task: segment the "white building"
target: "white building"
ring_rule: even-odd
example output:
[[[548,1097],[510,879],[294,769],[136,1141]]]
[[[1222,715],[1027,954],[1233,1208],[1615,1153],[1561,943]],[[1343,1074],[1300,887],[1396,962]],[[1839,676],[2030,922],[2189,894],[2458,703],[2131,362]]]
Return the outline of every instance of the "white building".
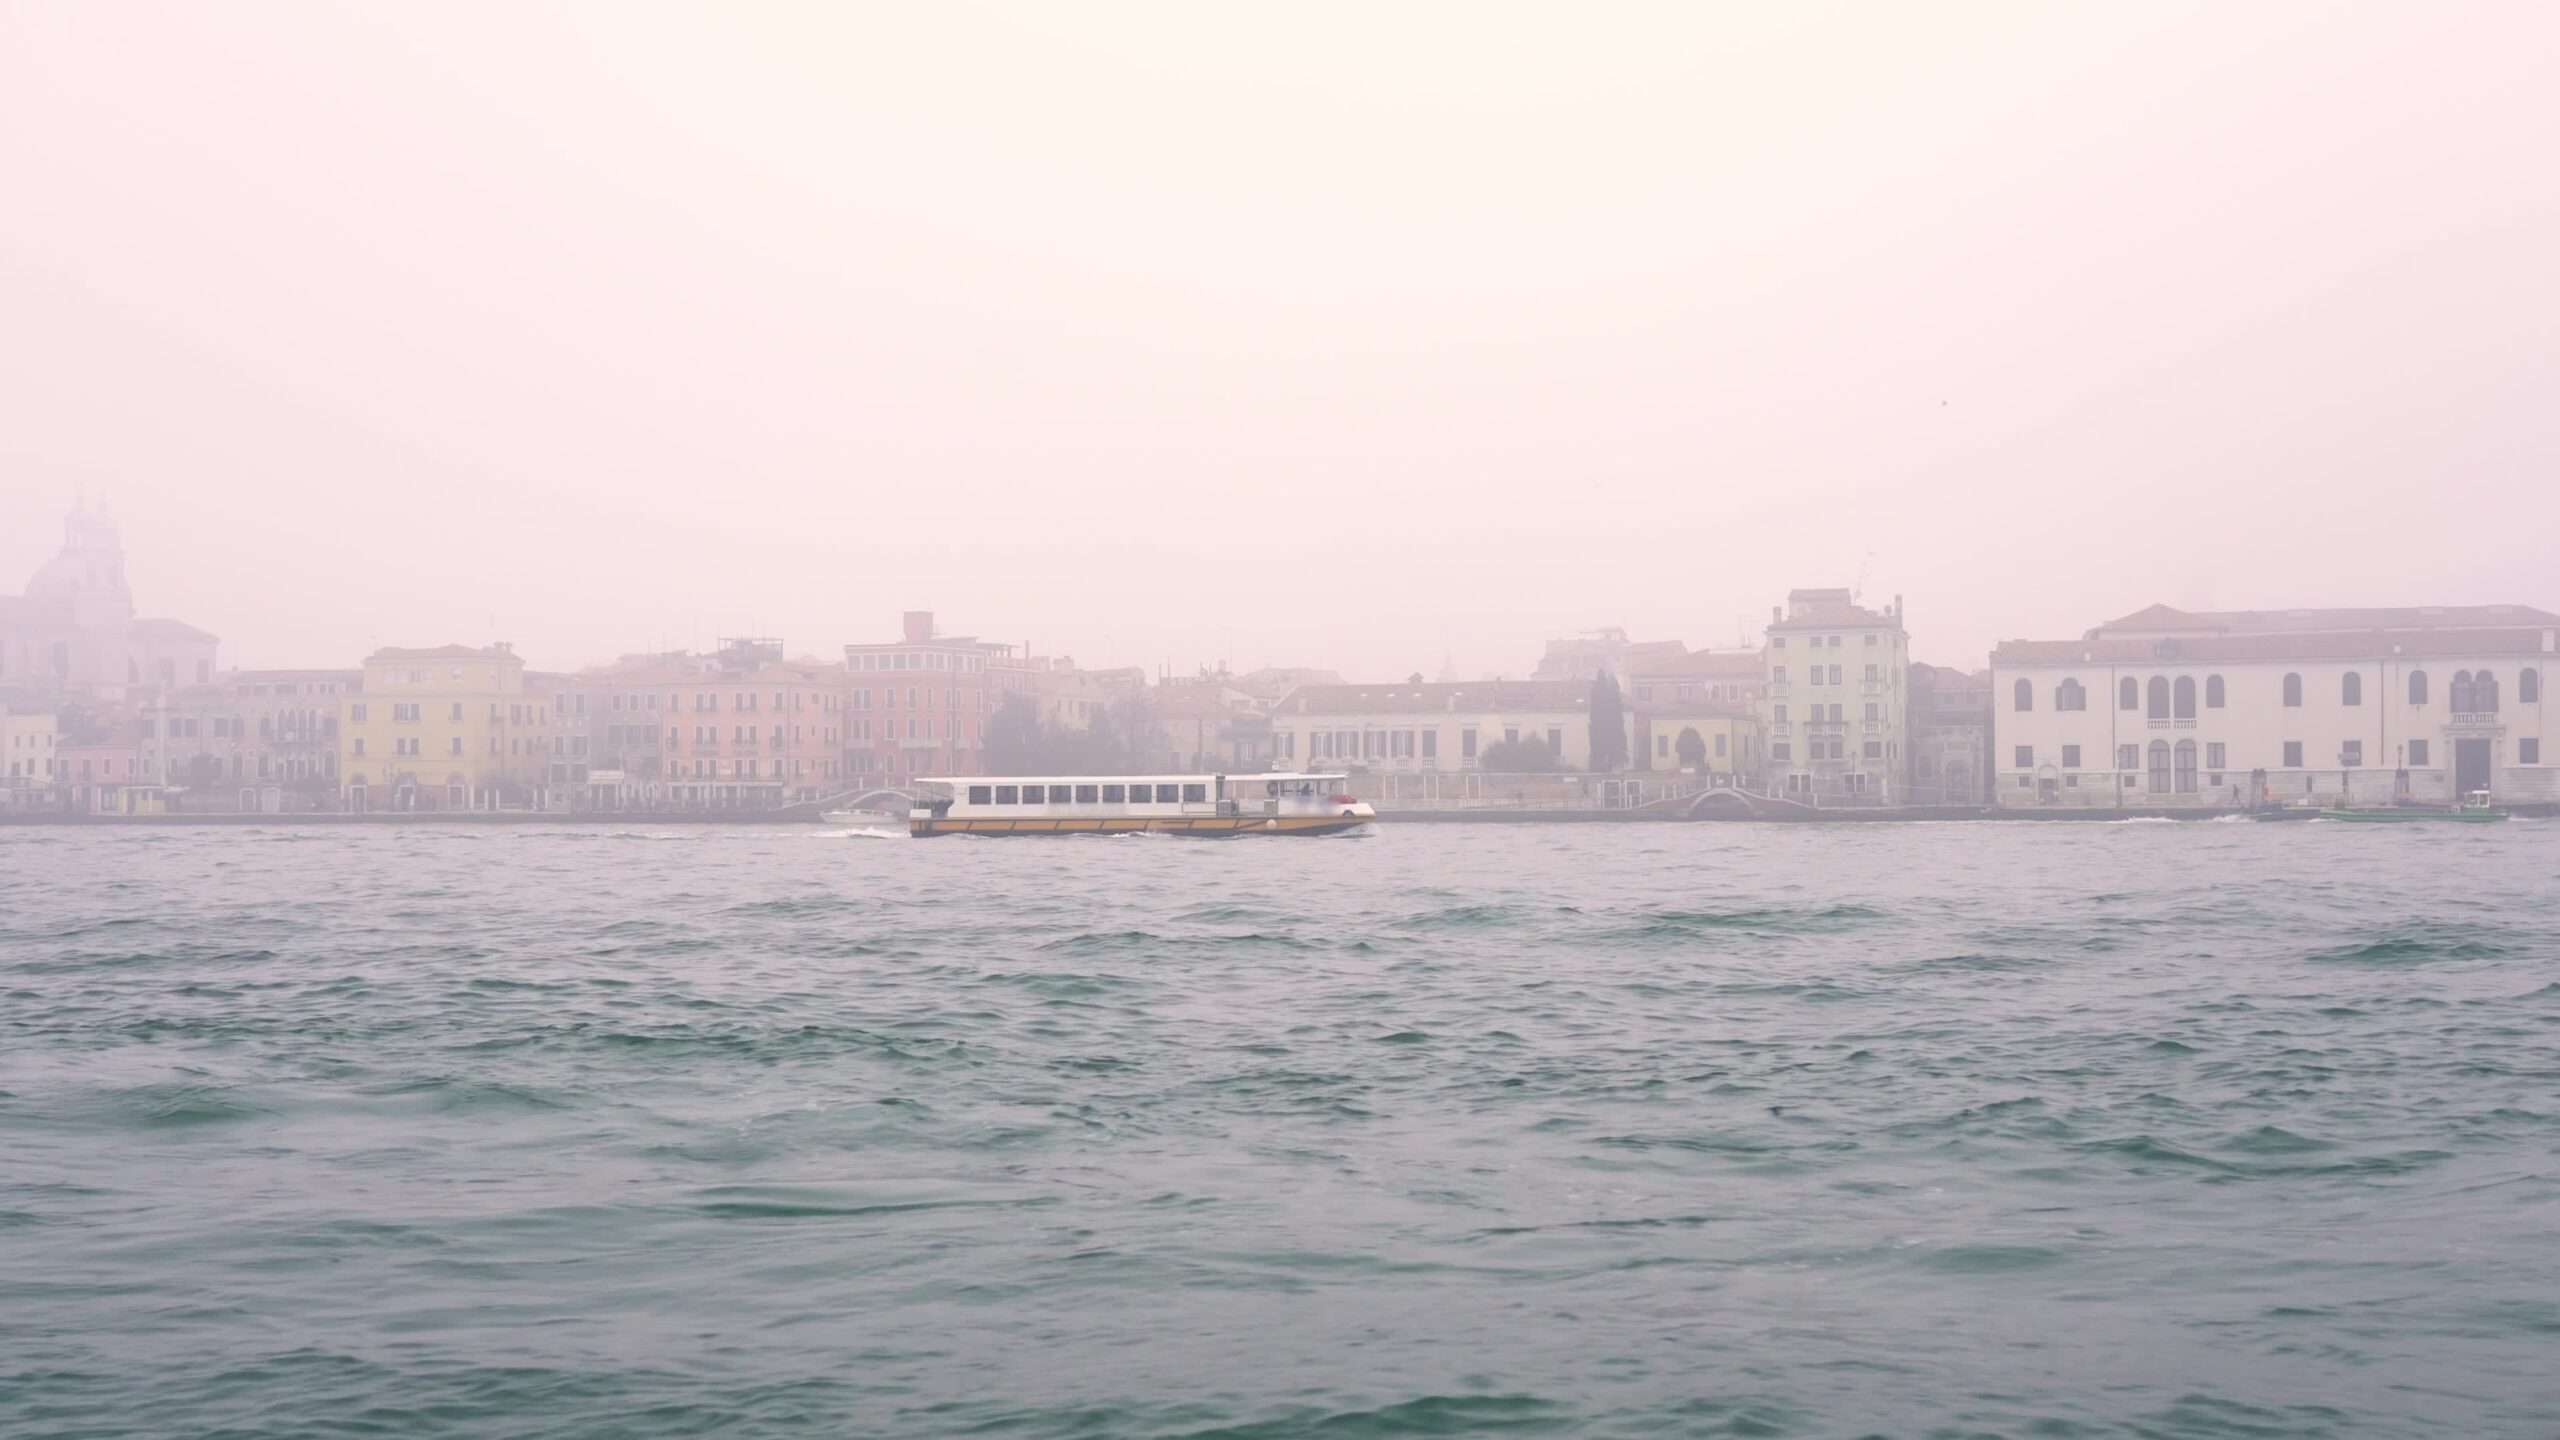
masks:
[[[1497,743],[1528,739],[1545,744],[1563,769],[1585,770],[1590,761],[1589,680],[1578,681],[1480,682],[1448,684],[1321,685],[1297,687],[1278,705],[1271,718],[1274,763],[1286,769],[1366,768],[1373,771],[1453,774],[1478,769],[1481,755]]]
[[[2560,632],[2560,615],[2516,605],[2188,613],[2159,605],[2089,631],[2080,641],[2008,641],[1993,652],[1995,803],[2005,806],[2070,805],[2194,806],[2314,799],[2384,804],[2396,798],[2443,802],[2477,789],[2520,802],[2560,800],[2560,785],[2544,760],[2553,725],[2542,693]]]
[[[29,807],[47,802],[56,777],[57,720],[50,708],[30,706],[14,707],[0,702],[0,806]]]
[[[1786,608],[1773,610],[1764,648],[1767,677],[1761,700],[1769,780],[1775,792],[1802,800],[1845,799],[1891,803],[1904,798],[1908,646],[1900,597],[1884,612],[1858,605],[1846,589],[1791,590]]]

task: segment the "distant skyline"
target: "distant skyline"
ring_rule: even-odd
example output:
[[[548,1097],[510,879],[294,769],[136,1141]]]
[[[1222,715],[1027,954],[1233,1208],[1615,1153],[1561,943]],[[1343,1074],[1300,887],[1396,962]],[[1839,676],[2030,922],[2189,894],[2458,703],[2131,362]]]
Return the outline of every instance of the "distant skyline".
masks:
[[[1304,7],[1270,18],[1180,6],[155,8],[108,3],[0,9],[0,593],[19,590],[81,494],[118,516],[140,607],[216,631],[228,664],[351,665],[377,645],[507,640],[546,669],[752,632],[816,653],[893,635],[901,609],[1095,666],[1322,665],[1353,678],[1527,673],[1547,638],[1608,625],[1700,647],[1737,644],[1795,587],[1859,585],[1870,604],[1904,595],[1919,659],[1975,667],[2002,638],[2060,638],[2156,602],[2192,608],[2559,602],[2560,428],[2551,337],[2560,331],[2560,186],[2544,153],[2560,112],[2545,72],[2560,20],[2547,6],[2024,6]]]

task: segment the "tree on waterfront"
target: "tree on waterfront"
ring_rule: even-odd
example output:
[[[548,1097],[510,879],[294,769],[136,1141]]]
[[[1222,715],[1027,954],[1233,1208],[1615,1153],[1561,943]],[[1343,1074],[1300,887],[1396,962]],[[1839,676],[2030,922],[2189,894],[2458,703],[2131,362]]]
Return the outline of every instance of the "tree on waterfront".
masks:
[[[1559,760],[1542,738],[1532,737],[1497,742],[1485,748],[1479,758],[1479,768],[1486,772],[1530,774],[1554,772],[1561,768]]]
[[[1706,757],[1706,745],[1699,731],[1693,727],[1684,727],[1676,738],[1674,748],[1679,764],[1685,769],[1704,769]]]
[[[1164,732],[1145,696],[1127,695],[1097,710],[1085,727],[1051,727],[1042,722],[1036,701],[1027,694],[1009,694],[990,717],[984,734],[988,771],[1001,775],[1102,775],[1150,770],[1165,748]]]
[[[1007,775],[1039,773],[1042,734],[1036,705],[1027,694],[1007,694],[987,721],[984,743],[988,766],[992,773]]]
[[[1597,674],[1591,690],[1588,712],[1590,731],[1590,770],[1594,772],[1615,772],[1625,768],[1628,761],[1625,727],[1625,708],[1622,694],[1614,676],[1604,670]]]

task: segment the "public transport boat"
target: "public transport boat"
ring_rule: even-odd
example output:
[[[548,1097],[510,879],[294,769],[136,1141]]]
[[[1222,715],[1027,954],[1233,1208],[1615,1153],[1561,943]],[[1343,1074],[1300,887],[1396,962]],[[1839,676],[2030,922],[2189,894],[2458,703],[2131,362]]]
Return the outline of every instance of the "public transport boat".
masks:
[[[996,777],[933,777],[915,781],[923,796],[909,812],[909,833],[914,839],[957,834],[995,836],[1156,833],[1211,837],[1258,835],[1320,836],[1345,832],[1374,822],[1374,807],[1347,794],[1345,774],[1273,773],[1130,776]]]

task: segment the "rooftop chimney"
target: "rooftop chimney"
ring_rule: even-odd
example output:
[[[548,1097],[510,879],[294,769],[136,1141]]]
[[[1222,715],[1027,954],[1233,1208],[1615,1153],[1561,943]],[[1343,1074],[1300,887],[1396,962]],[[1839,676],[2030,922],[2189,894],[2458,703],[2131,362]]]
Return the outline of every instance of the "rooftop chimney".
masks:
[[[909,642],[919,642],[931,640],[934,636],[934,615],[928,610],[902,612],[903,639]]]

